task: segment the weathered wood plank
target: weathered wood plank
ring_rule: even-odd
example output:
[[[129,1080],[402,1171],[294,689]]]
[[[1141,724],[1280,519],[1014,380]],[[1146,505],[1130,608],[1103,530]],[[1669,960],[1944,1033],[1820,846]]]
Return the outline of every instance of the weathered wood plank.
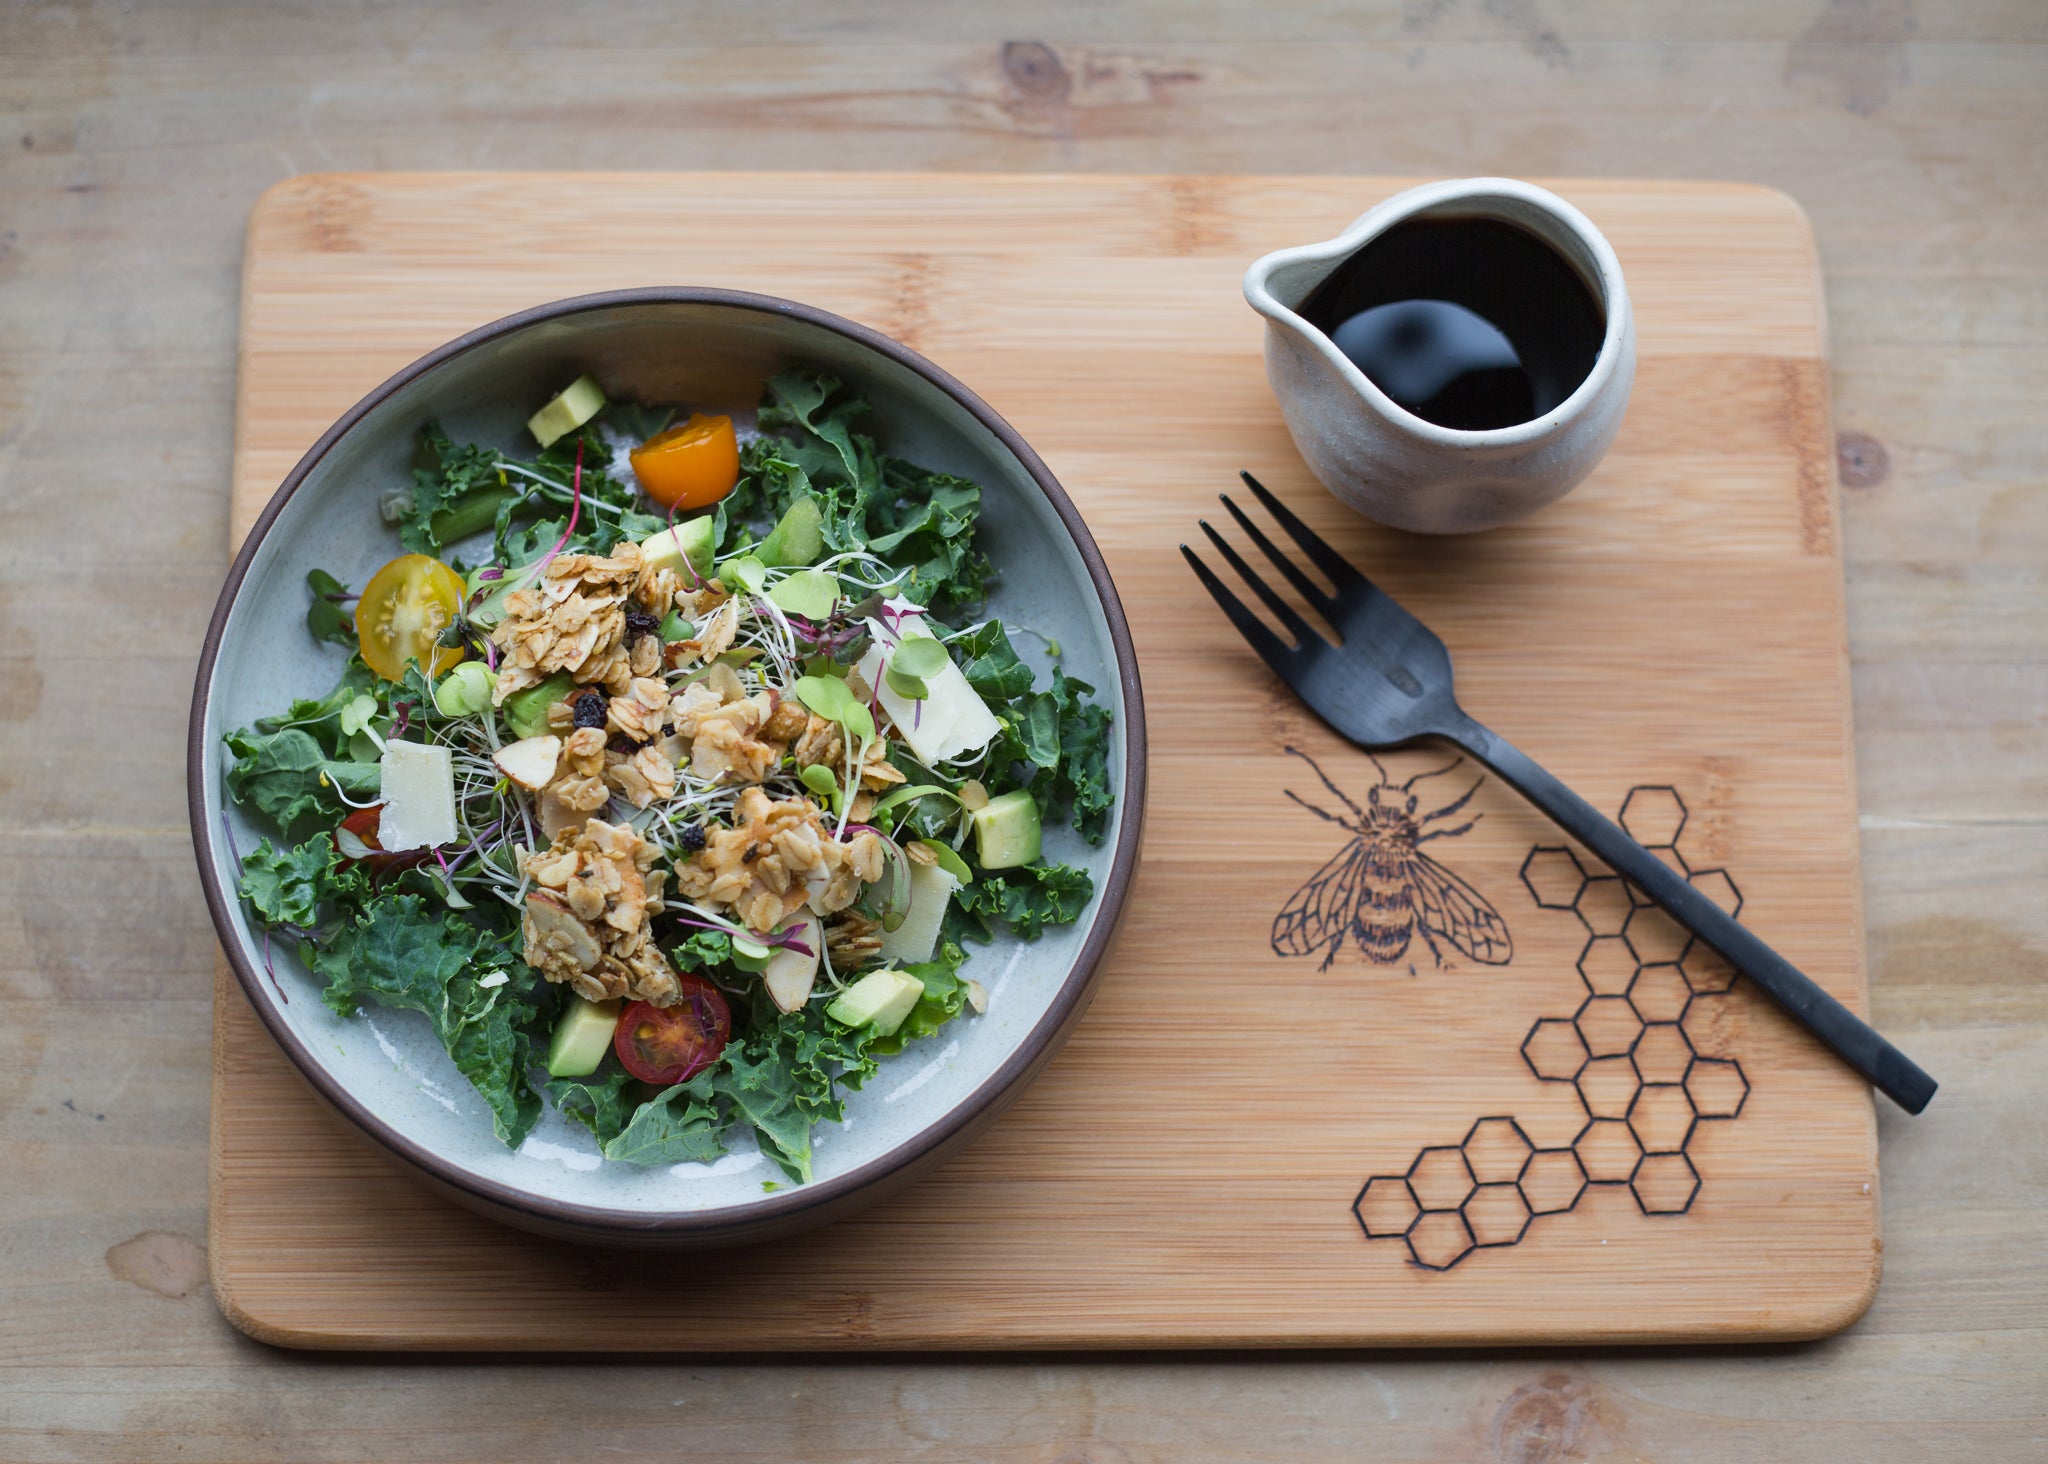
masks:
[[[996,29],[969,7],[621,5],[594,29],[580,12],[526,0],[506,5],[340,7],[27,5],[0,9],[0,669],[0,793],[15,860],[0,870],[0,1243],[10,1260],[1,1288],[0,1453],[25,1458],[510,1457],[672,1450],[681,1435],[708,1456],[1152,1460],[1335,1458],[1983,1459],[2037,1453],[2043,1436],[2048,1177],[2039,1170],[2041,959],[2048,954],[2038,682],[2048,624],[2042,400],[2047,399],[2043,8],[2032,3],[1481,6],[1011,5]],[[1871,1315],[1834,1343],[1758,1356],[1079,1362],[726,1366],[306,1364],[236,1338],[200,1292],[167,1298],[113,1274],[103,1252],[153,1230],[201,1244],[209,940],[185,860],[178,751],[191,658],[222,564],[242,222],[260,189],[292,170],[405,166],[876,167],[1666,174],[1744,178],[1788,189],[1814,218],[1828,272],[1837,422],[1886,450],[1886,471],[1844,495],[1874,1009],[1951,1081],[1933,1125],[1882,1120],[1888,1275]],[[134,897],[157,921],[101,938],[65,904],[94,868],[37,854],[100,822],[153,830],[137,843],[166,883]],[[163,1162],[146,1166],[81,1148],[72,1112],[103,1072],[165,1074],[95,1109]],[[86,999],[52,950],[88,940],[122,972],[154,973],[177,997]],[[147,609],[142,659],[89,634],[110,594]],[[110,774],[66,752],[82,724],[125,749]],[[12,1182],[30,1157],[61,1204]],[[61,556],[86,566],[90,587],[45,569]],[[1065,76],[1065,116],[1034,99]]]

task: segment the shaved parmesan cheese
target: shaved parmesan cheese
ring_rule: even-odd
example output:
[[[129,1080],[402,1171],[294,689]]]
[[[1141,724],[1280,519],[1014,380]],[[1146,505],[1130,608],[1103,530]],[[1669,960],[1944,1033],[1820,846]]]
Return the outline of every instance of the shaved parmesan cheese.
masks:
[[[384,851],[399,852],[451,843],[457,836],[451,753],[446,747],[392,740],[387,741],[381,760],[380,811],[377,840]]]
[[[877,692],[879,703],[889,714],[900,736],[920,760],[928,765],[965,756],[984,748],[1001,729],[994,715],[957,666],[950,662],[936,674],[924,678],[929,694],[919,702],[901,696],[888,685],[884,673],[886,657],[900,642],[900,635],[879,618],[867,620],[873,643],[857,667],[863,680]],[[892,608],[923,613],[913,602],[900,598],[888,602]],[[914,629],[919,621],[908,618],[898,622]]]
[[[910,868],[910,907],[903,922],[895,931],[882,934],[881,956],[891,964],[918,964],[932,959],[952,894],[959,888],[958,878],[939,866],[911,863]]]

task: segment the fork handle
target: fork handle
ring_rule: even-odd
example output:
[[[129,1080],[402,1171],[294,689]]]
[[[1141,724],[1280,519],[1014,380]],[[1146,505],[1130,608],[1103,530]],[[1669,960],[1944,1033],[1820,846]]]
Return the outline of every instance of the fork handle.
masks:
[[[1936,1081],[1835,998],[1519,749],[1461,712],[1456,727],[1438,733],[1495,772],[1603,862],[1634,885],[1761,988],[1841,1058],[1908,1113],[1920,1114],[1936,1091]]]

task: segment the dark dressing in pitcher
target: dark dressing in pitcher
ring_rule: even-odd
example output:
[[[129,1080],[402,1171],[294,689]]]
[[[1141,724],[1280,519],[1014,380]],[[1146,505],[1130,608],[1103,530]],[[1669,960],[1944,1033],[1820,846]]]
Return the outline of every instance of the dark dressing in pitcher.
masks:
[[[1484,430],[1512,426],[1545,414],[1565,400],[1590,374],[1605,335],[1605,314],[1577,271],[1548,244],[1515,224],[1484,218],[1421,218],[1396,224],[1341,263],[1305,301],[1299,312],[1399,406],[1447,429]]]

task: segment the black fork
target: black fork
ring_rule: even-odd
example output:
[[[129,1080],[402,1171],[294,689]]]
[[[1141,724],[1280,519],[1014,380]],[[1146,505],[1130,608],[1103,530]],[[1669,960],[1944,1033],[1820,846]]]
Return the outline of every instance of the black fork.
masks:
[[[1455,700],[1451,657],[1440,639],[1306,526],[1247,472],[1243,482],[1282,530],[1335,588],[1328,592],[1292,561],[1226,494],[1221,501],[1246,536],[1303,598],[1342,635],[1335,645],[1311,627],[1205,519],[1200,526],[1216,549],[1291,636],[1291,643],[1278,638],[1185,543],[1180,548],[1204,586],[1260,657],[1325,721],[1354,744],[1377,752],[1432,738],[1450,743],[1487,767],[1767,993],[1855,1070],[1909,1113],[1921,1113],[1937,1088],[1932,1078],[1843,1005],[1612,822],[1520,751],[1469,716]]]

